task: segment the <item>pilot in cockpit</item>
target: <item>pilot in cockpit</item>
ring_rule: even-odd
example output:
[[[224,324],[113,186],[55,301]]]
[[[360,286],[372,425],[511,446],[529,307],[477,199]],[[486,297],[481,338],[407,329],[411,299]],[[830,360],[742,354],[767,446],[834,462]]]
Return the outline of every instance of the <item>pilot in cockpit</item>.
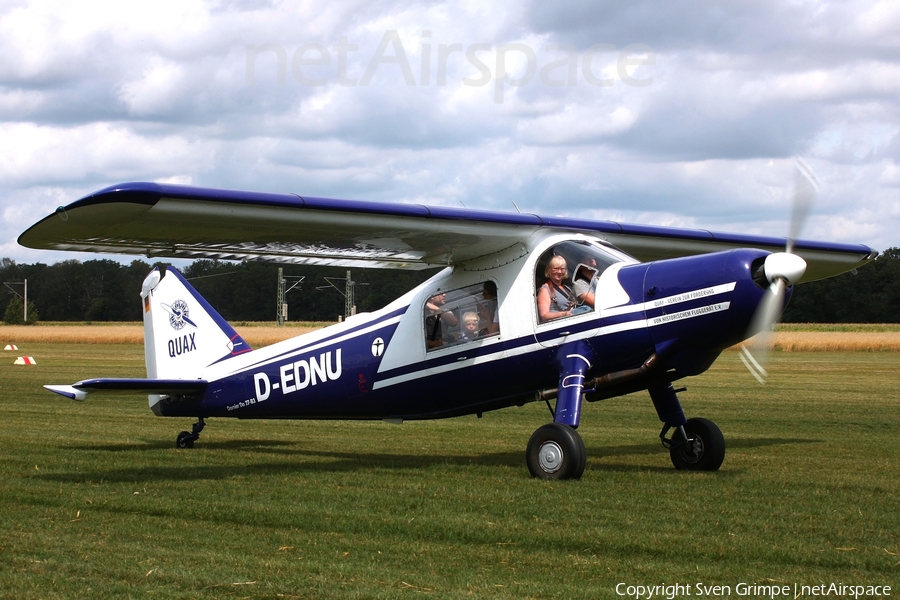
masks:
[[[444,306],[447,294],[439,293],[428,300],[425,307],[425,320],[426,344],[428,348],[434,348],[443,346],[448,335],[447,328],[458,325],[458,319],[452,310],[446,310]]]
[[[580,305],[586,305],[594,309],[595,298],[594,295],[595,280],[598,276],[597,261],[593,256],[585,254],[582,258],[572,279],[574,291],[577,299]]]

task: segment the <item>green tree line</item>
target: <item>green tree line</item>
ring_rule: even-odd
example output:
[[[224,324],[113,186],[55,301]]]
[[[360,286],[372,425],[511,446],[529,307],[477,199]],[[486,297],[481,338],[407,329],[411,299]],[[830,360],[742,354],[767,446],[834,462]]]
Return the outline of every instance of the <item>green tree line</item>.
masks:
[[[797,285],[792,298],[784,314],[783,321],[798,323],[900,323],[900,247],[886,249],[871,263],[859,269],[856,274],[848,273],[829,279]]]
[[[0,279],[5,293],[0,296],[0,312],[8,322],[22,311],[22,282],[28,279],[29,321],[36,317],[46,321],[140,321],[142,317],[139,295],[142,281],[153,266],[138,259],[126,265],[110,260],[68,260],[53,264],[18,264],[7,257],[0,260]],[[900,248],[890,248],[856,273],[796,286],[792,300],[784,315],[784,322],[851,323],[900,323]],[[183,270],[183,274],[224,318],[231,321],[275,321],[278,264],[247,262],[239,264],[199,259]],[[295,277],[304,276],[303,284],[288,293],[289,321],[333,321],[344,312],[344,297],[324,279],[330,277],[341,291],[347,269],[341,268],[283,264],[284,275],[293,283]],[[437,272],[372,269],[351,269],[358,312],[377,310]]]
[[[28,281],[29,322],[34,314],[44,321],[142,321],[141,284],[153,267],[168,264],[159,262],[152,264],[137,259],[126,265],[112,260],[68,260],[53,264],[18,264],[7,257],[0,260],[0,282],[5,293],[0,296],[0,314],[22,314],[23,281]],[[276,301],[279,265],[258,262],[232,263],[199,259],[180,271],[201,294],[227,321],[274,321],[276,317]],[[348,269],[342,268],[281,264],[285,278],[292,283],[299,277],[304,277],[302,284],[285,295],[291,321],[336,321],[344,312],[344,280]],[[378,269],[350,269],[354,283],[357,312],[371,311],[382,307],[434,274],[437,270],[405,271]],[[329,284],[325,277],[331,278],[340,292]]]

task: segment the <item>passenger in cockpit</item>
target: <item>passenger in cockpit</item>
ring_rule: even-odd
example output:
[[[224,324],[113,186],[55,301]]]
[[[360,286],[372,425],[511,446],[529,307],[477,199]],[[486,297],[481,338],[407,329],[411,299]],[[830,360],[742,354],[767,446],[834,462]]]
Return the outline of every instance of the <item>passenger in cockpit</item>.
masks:
[[[478,324],[479,326],[479,317],[477,313],[473,311],[469,311],[464,314],[462,318],[462,325],[457,342],[462,343],[475,340],[479,335]]]
[[[482,289],[482,296],[484,302],[478,303],[478,311],[481,319],[486,323],[486,327],[479,332],[479,335],[484,336],[499,333],[499,322],[497,310],[498,301],[497,298],[497,287],[494,281],[489,280],[484,282]]]

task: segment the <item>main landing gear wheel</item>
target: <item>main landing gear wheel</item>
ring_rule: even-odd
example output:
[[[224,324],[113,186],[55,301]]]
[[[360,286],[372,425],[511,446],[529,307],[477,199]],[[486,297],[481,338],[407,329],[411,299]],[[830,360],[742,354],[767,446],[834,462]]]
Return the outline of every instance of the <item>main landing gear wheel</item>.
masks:
[[[586,464],[586,448],[580,435],[571,427],[557,423],[550,423],[537,429],[530,439],[526,450],[526,459],[530,473],[534,477],[548,480],[579,479],[583,474]]]
[[[684,430],[688,437],[687,441],[674,445],[670,449],[670,457],[675,468],[679,470],[714,471],[718,470],[725,458],[725,441],[722,432],[712,421],[701,418],[693,418],[688,420],[684,426]]]

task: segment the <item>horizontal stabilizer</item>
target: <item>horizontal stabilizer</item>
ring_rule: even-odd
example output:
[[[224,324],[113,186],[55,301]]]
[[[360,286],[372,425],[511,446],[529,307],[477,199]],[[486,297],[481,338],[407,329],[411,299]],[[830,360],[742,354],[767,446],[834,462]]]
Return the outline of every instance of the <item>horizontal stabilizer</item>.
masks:
[[[80,381],[72,385],[44,385],[46,389],[74,400],[84,401],[89,393],[136,395],[145,396],[149,394],[172,395],[187,395],[201,393],[206,387],[208,382],[204,380],[162,379],[112,378],[105,378]]]

